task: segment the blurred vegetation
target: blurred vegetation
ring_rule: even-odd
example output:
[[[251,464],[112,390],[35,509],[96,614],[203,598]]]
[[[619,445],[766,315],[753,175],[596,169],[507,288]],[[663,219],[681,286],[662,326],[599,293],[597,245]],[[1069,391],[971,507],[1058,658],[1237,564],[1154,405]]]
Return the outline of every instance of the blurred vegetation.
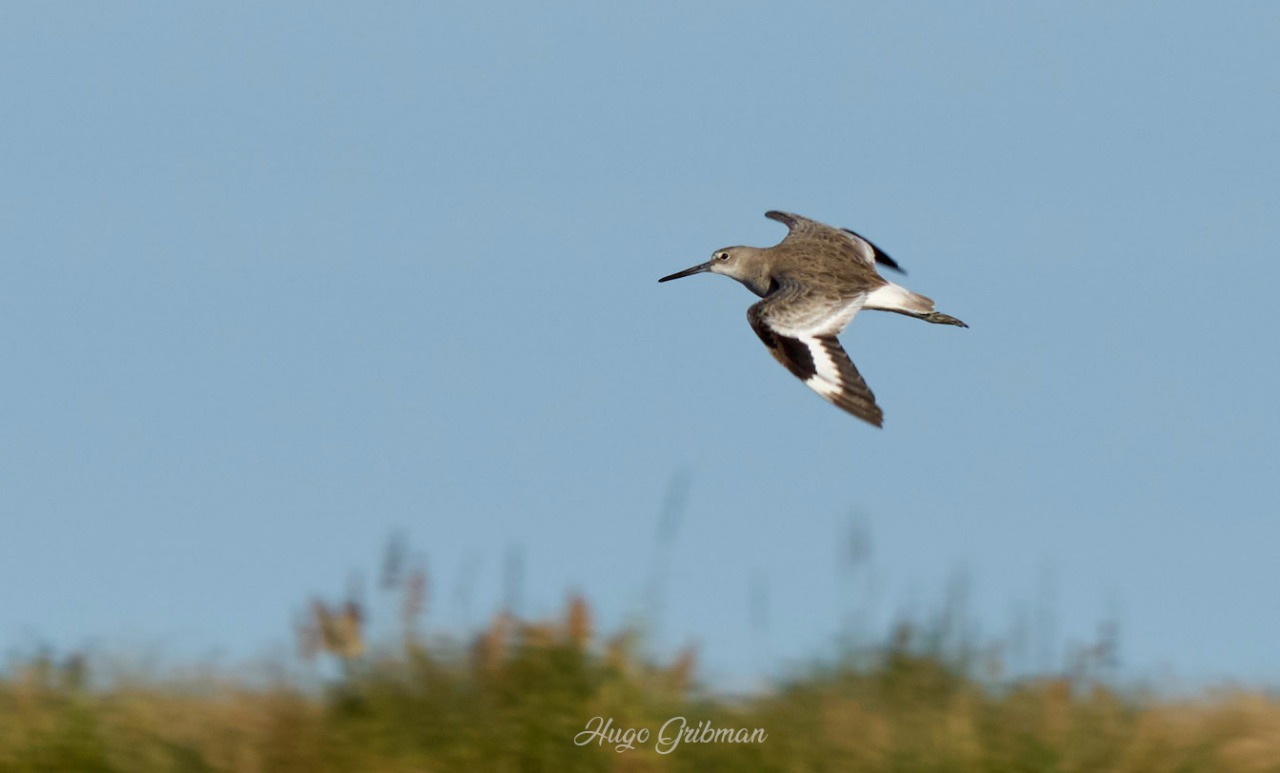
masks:
[[[1175,699],[1114,686],[1104,676],[1114,656],[1114,637],[1075,652],[1065,676],[1005,678],[998,647],[979,648],[957,636],[947,613],[926,624],[901,621],[884,642],[846,648],[844,655],[750,696],[723,696],[698,687],[692,649],[661,662],[644,653],[642,637],[632,630],[605,637],[595,631],[588,601],[571,595],[561,615],[536,621],[501,612],[470,642],[428,637],[418,629],[427,601],[427,573],[392,549],[380,583],[399,608],[398,633],[390,643],[369,646],[365,605],[353,598],[337,604],[314,601],[297,625],[301,656],[332,675],[319,682],[282,668],[273,676],[113,674],[82,656],[58,657],[45,651],[13,660],[0,678],[0,773],[23,771],[719,771],[1280,771],[1280,702],[1261,691],[1231,690]],[[664,749],[655,736],[673,716],[719,728],[762,729],[768,736],[760,743],[681,743]],[[611,719],[613,729],[647,728],[651,736],[625,752],[583,734],[595,717]]]

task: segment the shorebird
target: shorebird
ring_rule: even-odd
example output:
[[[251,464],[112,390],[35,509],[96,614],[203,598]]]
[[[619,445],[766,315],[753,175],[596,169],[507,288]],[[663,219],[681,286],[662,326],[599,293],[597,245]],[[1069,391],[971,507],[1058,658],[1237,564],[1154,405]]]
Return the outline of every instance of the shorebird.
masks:
[[[763,300],[751,306],[747,314],[750,325],[776,359],[793,374],[829,402],[878,427],[883,426],[883,414],[872,393],[836,337],[861,309],[891,311],[933,323],[969,327],[958,319],[936,311],[933,300],[881,278],[875,264],[883,265],[903,273],[896,262],[872,243],[849,229],[839,229],[790,213],[769,210],[764,216],[787,225],[789,232],[782,242],[770,248],[735,246],[718,249],[707,262],[659,279],[659,283],[705,272],[722,274],[737,280]]]

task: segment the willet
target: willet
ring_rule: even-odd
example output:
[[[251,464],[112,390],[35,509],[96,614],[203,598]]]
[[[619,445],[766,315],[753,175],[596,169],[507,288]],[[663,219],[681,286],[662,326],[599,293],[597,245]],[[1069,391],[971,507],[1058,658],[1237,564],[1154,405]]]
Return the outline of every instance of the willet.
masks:
[[[934,323],[969,327],[962,321],[936,311],[932,300],[882,278],[875,267],[878,263],[902,272],[895,261],[869,241],[848,229],[839,229],[793,214],[770,210],[765,216],[785,224],[790,231],[781,243],[769,248],[737,246],[717,250],[708,262],[662,278],[659,283],[703,272],[721,273],[738,281],[763,299],[748,309],[748,321],[774,357],[804,383],[833,404],[878,427],[883,426],[883,414],[872,393],[836,337],[861,309],[891,311]]]

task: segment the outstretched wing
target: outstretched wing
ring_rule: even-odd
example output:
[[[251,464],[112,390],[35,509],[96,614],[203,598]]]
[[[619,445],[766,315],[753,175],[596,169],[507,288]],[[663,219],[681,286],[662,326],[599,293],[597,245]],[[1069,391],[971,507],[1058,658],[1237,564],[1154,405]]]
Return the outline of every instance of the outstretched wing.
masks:
[[[835,230],[826,225],[799,215],[773,210],[765,212],[765,217],[782,223],[789,228],[788,239],[793,238],[800,239],[826,236],[828,232]]]
[[[874,244],[850,229],[844,228],[836,229],[796,214],[777,211],[768,211],[765,216],[787,226],[789,230],[787,238],[784,242],[805,240],[814,243],[824,242],[850,252],[869,267],[878,263],[901,273],[906,274],[894,259]]]
[[[862,306],[865,296],[845,300],[816,298],[795,287],[786,287],[748,309],[748,319],[753,329],[776,359],[793,374],[821,396],[844,410],[878,427],[883,426],[883,412],[876,404],[874,396],[835,336],[852,318]]]

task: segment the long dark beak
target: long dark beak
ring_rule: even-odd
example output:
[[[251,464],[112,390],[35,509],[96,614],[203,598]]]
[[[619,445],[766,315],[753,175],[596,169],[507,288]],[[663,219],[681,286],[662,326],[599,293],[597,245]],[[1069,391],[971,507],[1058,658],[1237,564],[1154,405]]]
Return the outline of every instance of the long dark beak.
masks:
[[[664,277],[658,280],[660,283],[700,273],[707,272],[710,268],[712,264],[710,261]]]

